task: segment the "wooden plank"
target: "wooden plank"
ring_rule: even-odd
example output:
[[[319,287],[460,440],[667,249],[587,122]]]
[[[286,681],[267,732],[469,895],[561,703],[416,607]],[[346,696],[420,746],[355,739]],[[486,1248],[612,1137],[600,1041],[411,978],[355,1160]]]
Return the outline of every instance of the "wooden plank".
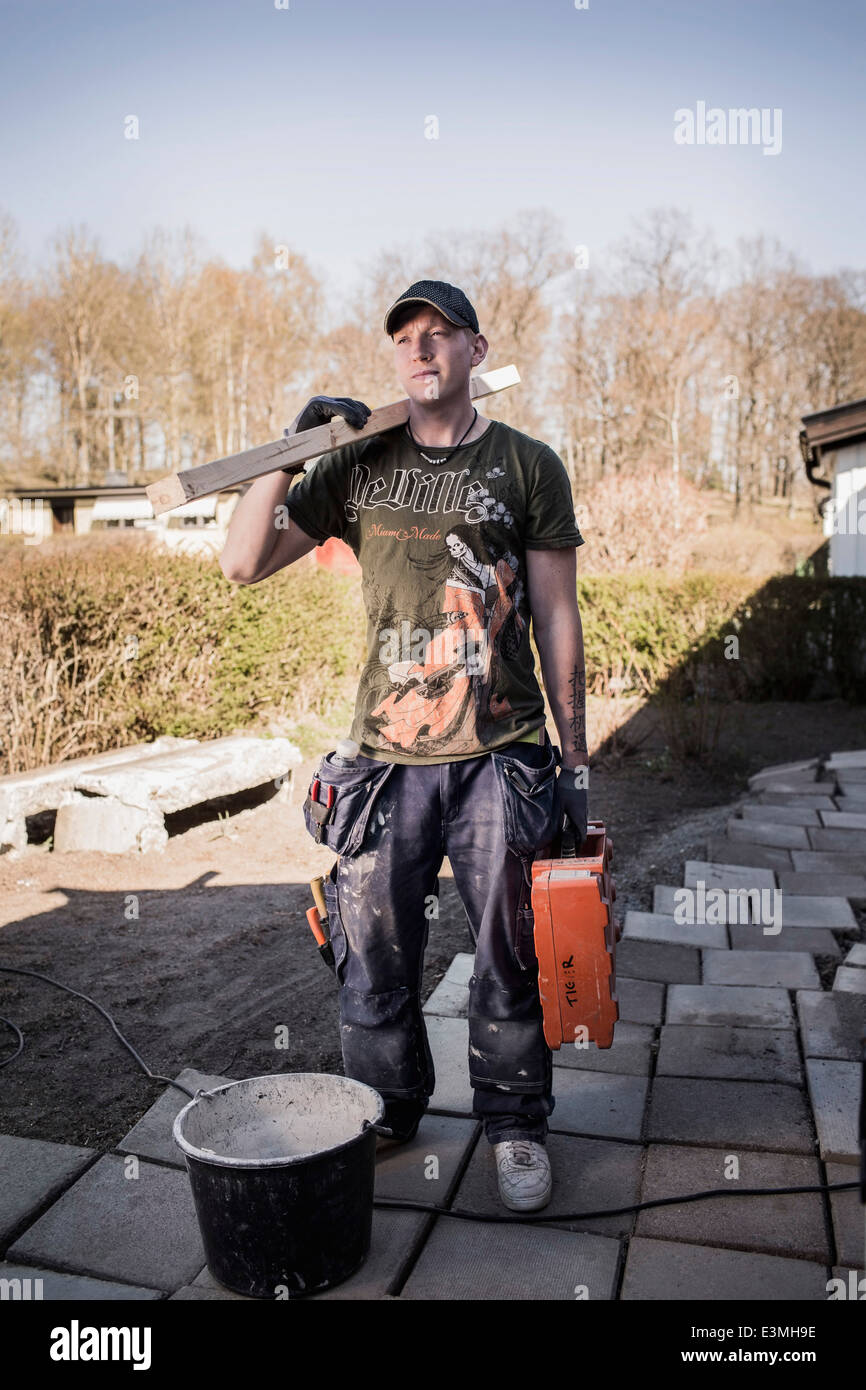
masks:
[[[171,475],[149,485],[145,488],[155,516],[170,511],[186,502],[211,494],[229,486],[246,482],[294,464],[298,465],[351,442],[371,437],[404,423],[409,417],[409,398],[373,410],[366,424],[361,430],[354,429],[341,417],[337,417],[321,426]],[[470,377],[470,398],[476,400],[519,383],[520,377],[514,364]]]

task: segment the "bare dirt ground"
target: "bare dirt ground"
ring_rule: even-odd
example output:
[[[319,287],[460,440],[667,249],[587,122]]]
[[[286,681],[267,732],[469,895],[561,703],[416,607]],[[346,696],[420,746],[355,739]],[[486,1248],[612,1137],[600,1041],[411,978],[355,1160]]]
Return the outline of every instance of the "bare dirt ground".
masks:
[[[236,1079],[280,1070],[342,1071],[334,978],[321,961],[305,920],[311,876],[329,870],[333,857],[307,836],[300,808],[318,756],[296,770],[290,804],[272,800],[173,835],[164,853],[143,856],[57,855],[40,846],[0,860],[0,964],[39,970],[96,998],[111,1014],[153,1071],[174,1077],[185,1065]],[[673,765],[654,726],[631,756],[608,758],[592,765],[590,812],[605,821],[614,840],[618,909],[649,908],[656,882],[680,883],[683,858],[702,856],[707,834],[722,830],[751,773],[768,764],[866,745],[866,710],[828,701],[824,703],[744,705],[728,709],[719,744],[719,761],[713,769]],[[37,980],[0,974],[0,1014],[12,1019],[25,1034],[25,1051],[1,1071],[0,1132],[107,1149],[115,1145],[164,1088],[141,1073],[102,1019],[88,1005]],[[432,923],[424,976],[424,998],[432,991],[457,951],[472,950],[468,927],[446,863],[441,878],[440,917]],[[0,1060],[15,1051],[14,1035],[1,1028]],[[276,1047],[277,1029],[288,1029],[288,1048]]]

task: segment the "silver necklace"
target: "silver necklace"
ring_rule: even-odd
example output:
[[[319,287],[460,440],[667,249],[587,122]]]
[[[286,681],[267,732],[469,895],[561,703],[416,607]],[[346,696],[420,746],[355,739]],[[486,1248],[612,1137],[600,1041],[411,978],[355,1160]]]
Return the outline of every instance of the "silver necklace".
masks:
[[[410,439],[422,458],[429,464],[434,465],[442,464],[448,461],[462,444],[467,435],[471,430],[477,419],[477,408],[473,408],[473,417],[464,434],[458,442],[451,450],[452,451],[441,458],[432,458],[424,453],[417,441],[416,441],[412,432],[411,425],[407,419],[407,427]]]

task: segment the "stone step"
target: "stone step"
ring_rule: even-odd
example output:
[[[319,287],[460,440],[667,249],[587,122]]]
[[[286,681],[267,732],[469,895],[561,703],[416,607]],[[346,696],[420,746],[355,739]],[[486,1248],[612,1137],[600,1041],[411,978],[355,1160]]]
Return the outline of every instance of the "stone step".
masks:
[[[817,780],[819,761],[817,757],[807,760],[768,766],[757,773],[749,777],[748,784],[750,790],[759,789],[769,783],[777,782],[781,780],[798,782],[813,783]]]
[[[830,794],[769,793],[763,790],[755,799],[757,805],[787,807],[798,809],[829,810],[835,809],[835,800]]]
[[[825,768],[834,770],[857,767],[866,769],[866,749],[833,752],[825,763]]]

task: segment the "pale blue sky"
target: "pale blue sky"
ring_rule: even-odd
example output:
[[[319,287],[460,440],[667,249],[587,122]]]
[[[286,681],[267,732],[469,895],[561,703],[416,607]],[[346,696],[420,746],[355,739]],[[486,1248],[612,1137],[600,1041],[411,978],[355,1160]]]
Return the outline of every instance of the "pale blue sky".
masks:
[[[593,0],[580,12],[571,0],[443,0],[417,5],[379,0],[293,0],[281,11],[270,0],[16,0],[0,0],[0,204],[19,224],[24,252],[36,264],[57,228],[85,221],[119,261],[134,255],[147,227],[193,225],[214,251],[236,266],[247,263],[260,230],[306,254],[331,285],[351,285],[359,265],[382,248],[420,240],[429,228],[495,229],[521,208],[548,207],[561,218],[568,245],[587,243],[596,257],[652,206],[677,204],[725,245],[761,231],[777,236],[817,273],[864,264],[862,155],[866,6],[856,0],[730,0]],[[683,147],[673,141],[674,111],[702,101],[709,106],[782,108],[782,153],[766,157],[759,146]],[[140,119],[140,140],[124,139],[123,119],[132,113]],[[439,118],[439,140],[424,139],[428,115]]]

